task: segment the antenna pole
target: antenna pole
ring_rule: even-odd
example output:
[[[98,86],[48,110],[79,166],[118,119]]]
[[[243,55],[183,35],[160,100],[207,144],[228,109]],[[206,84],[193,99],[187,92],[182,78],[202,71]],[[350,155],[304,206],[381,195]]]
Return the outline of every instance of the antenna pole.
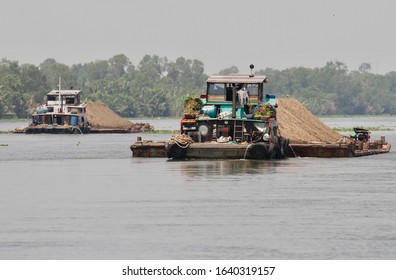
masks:
[[[61,94],[61,76],[59,76],[59,81],[58,85],[59,89],[59,96],[60,108],[60,112],[63,112],[63,108],[61,107],[63,107],[62,103]]]
[[[252,64],[250,65],[251,73],[249,77],[254,77],[253,71],[254,67],[254,65]]]

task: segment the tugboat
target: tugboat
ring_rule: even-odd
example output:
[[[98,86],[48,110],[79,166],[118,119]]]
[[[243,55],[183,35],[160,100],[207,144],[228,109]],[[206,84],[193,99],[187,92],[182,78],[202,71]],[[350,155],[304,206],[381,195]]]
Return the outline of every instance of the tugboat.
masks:
[[[87,119],[86,104],[80,103],[80,97],[81,91],[72,89],[68,90],[61,90],[59,85],[59,90],[53,90],[46,95],[46,103],[36,108],[36,109],[32,116],[32,122],[26,129],[27,134],[47,133],[62,134],[78,134],[89,133],[89,124]]]
[[[252,75],[254,65],[250,65],[251,74],[213,75],[208,78],[206,93],[197,98],[190,97],[185,100],[185,114],[181,121],[180,135],[174,135],[166,144],[166,153],[168,158],[176,159],[191,158],[222,159],[254,159],[265,160],[285,158],[289,140],[280,135],[276,114],[276,96],[264,93],[264,85],[268,83],[268,77],[261,75]]]

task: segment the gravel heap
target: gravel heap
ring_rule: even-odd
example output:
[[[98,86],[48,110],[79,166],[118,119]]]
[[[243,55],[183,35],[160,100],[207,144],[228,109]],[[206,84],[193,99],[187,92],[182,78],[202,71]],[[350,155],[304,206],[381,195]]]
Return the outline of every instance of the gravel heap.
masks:
[[[151,130],[155,129],[148,123],[133,123],[128,120],[121,117],[106,106],[106,105],[99,103],[88,103],[86,108],[87,112],[87,117],[90,124],[92,130],[101,130],[105,131],[108,130],[112,130],[130,132],[141,132],[147,130]]]
[[[328,127],[315,116],[301,103],[295,99],[289,98],[277,98],[277,102],[278,106],[277,111],[277,116],[280,134],[289,139],[290,143],[334,143],[338,141],[342,138],[342,135]]]

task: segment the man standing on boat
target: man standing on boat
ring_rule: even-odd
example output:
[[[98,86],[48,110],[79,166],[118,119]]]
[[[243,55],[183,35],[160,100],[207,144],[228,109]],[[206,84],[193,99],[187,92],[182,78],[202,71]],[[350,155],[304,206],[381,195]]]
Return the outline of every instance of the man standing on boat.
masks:
[[[237,92],[238,96],[238,101],[239,107],[244,107],[249,101],[249,96],[248,94],[249,92],[243,83],[242,85],[241,83],[240,88]]]

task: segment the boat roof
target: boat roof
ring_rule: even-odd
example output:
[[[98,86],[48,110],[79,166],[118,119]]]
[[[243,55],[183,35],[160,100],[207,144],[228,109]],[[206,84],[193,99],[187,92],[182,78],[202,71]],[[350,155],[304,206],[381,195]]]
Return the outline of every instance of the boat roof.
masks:
[[[82,90],[52,90],[51,92],[47,93],[47,96],[54,95],[79,95],[81,91]]]
[[[251,84],[264,83],[268,81],[268,80],[267,76],[262,75],[258,75],[238,74],[234,74],[230,75],[213,75],[208,78],[206,82],[209,83],[240,83]]]

